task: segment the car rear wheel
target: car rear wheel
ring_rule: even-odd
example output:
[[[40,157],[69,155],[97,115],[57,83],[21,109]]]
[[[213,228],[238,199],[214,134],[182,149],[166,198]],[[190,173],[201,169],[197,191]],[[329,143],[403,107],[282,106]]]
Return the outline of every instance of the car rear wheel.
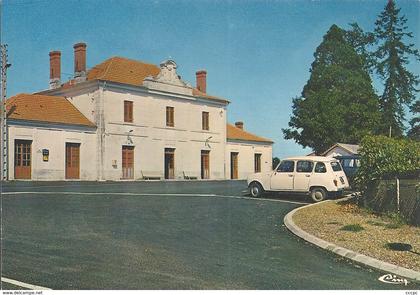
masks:
[[[325,189],[320,187],[315,187],[314,189],[313,187],[310,194],[313,201],[318,202],[322,201],[326,199],[327,193]]]
[[[260,184],[256,182],[254,182],[249,185],[249,190],[252,197],[256,198],[261,197],[262,193],[263,195],[264,190]]]

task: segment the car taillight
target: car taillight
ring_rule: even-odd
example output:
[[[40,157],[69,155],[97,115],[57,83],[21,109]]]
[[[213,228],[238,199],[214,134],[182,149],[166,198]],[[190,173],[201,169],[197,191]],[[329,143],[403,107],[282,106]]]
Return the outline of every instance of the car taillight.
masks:
[[[336,187],[338,186],[338,181],[334,179],[333,182]]]

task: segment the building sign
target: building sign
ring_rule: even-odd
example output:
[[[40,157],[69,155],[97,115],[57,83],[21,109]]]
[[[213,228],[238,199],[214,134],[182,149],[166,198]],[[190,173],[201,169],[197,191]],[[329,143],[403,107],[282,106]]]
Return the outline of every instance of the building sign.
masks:
[[[47,149],[42,149],[43,160],[44,162],[48,162],[49,158],[49,150]]]

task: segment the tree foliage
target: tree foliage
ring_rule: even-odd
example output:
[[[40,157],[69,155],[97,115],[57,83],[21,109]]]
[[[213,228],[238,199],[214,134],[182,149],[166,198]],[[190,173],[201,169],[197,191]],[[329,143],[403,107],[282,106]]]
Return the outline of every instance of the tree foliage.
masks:
[[[410,123],[411,129],[407,132],[408,137],[415,140],[420,141],[420,100],[417,100],[416,102],[412,104],[411,108],[410,108],[413,115],[413,117],[410,121]]]
[[[420,142],[404,139],[399,139],[382,136],[366,136],[361,142],[361,146],[359,150],[361,165],[358,169],[356,177],[356,181],[360,188],[365,188],[374,180],[380,179],[389,174],[401,174],[420,169]]]
[[[419,90],[416,88],[420,82],[418,76],[410,72],[406,67],[409,62],[409,57],[420,58],[418,50],[414,48],[414,44],[406,44],[405,39],[413,37],[412,33],[407,31],[408,27],[406,25],[407,19],[403,16],[399,16],[400,10],[395,5],[394,1],[389,0],[384,10],[378,17],[375,23],[375,28],[374,32],[375,40],[378,45],[373,54],[376,60],[375,67],[376,72],[384,82],[384,90],[380,100],[383,117],[382,121],[383,125],[382,127],[384,134],[391,126],[394,135],[398,136],[403,134],[404,127],[403,123],[405,119],[404,109],[404,105],[410,105],[415,99],[416,94]]]
[[[375,35],[371,32],[366,32],[356,23],[351,23],[350,26],[351,28],[345,32],[345,36],[347,41],[356,51],[362,59],[363,64],[365,70],[371,74],[373,73],[375,66],[375,59],[372,53],[369,49],[375,41]]]
[[[336,142],[358,143],[363,136],[371,133],[377,126],[380,118],[379,111],[378,99],[373,90],[370,77],[365,67],[363,59],[346,39],[345,32],[337,26],[333,24],[314,54],[315,59],[310,70],[311,76],[304,88],[300,97],[293,99],[293,113],[289,122],[289,128],[283,130],[284,138],[294,140],[305,147],[311,147],[316,153],[320,153]]]

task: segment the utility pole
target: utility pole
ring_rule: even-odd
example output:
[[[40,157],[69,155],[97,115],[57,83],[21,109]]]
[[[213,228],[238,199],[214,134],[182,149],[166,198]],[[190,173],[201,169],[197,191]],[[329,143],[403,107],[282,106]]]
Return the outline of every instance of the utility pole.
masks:
[[[7,48],[7,44],[2,44],[0,49],[1,51],[1,111],[1,161],[2,167],[1,180],[4,181],[8,180],[8,139],[7,120],[6,97],[7,68],[11,66],[8,62]]]

